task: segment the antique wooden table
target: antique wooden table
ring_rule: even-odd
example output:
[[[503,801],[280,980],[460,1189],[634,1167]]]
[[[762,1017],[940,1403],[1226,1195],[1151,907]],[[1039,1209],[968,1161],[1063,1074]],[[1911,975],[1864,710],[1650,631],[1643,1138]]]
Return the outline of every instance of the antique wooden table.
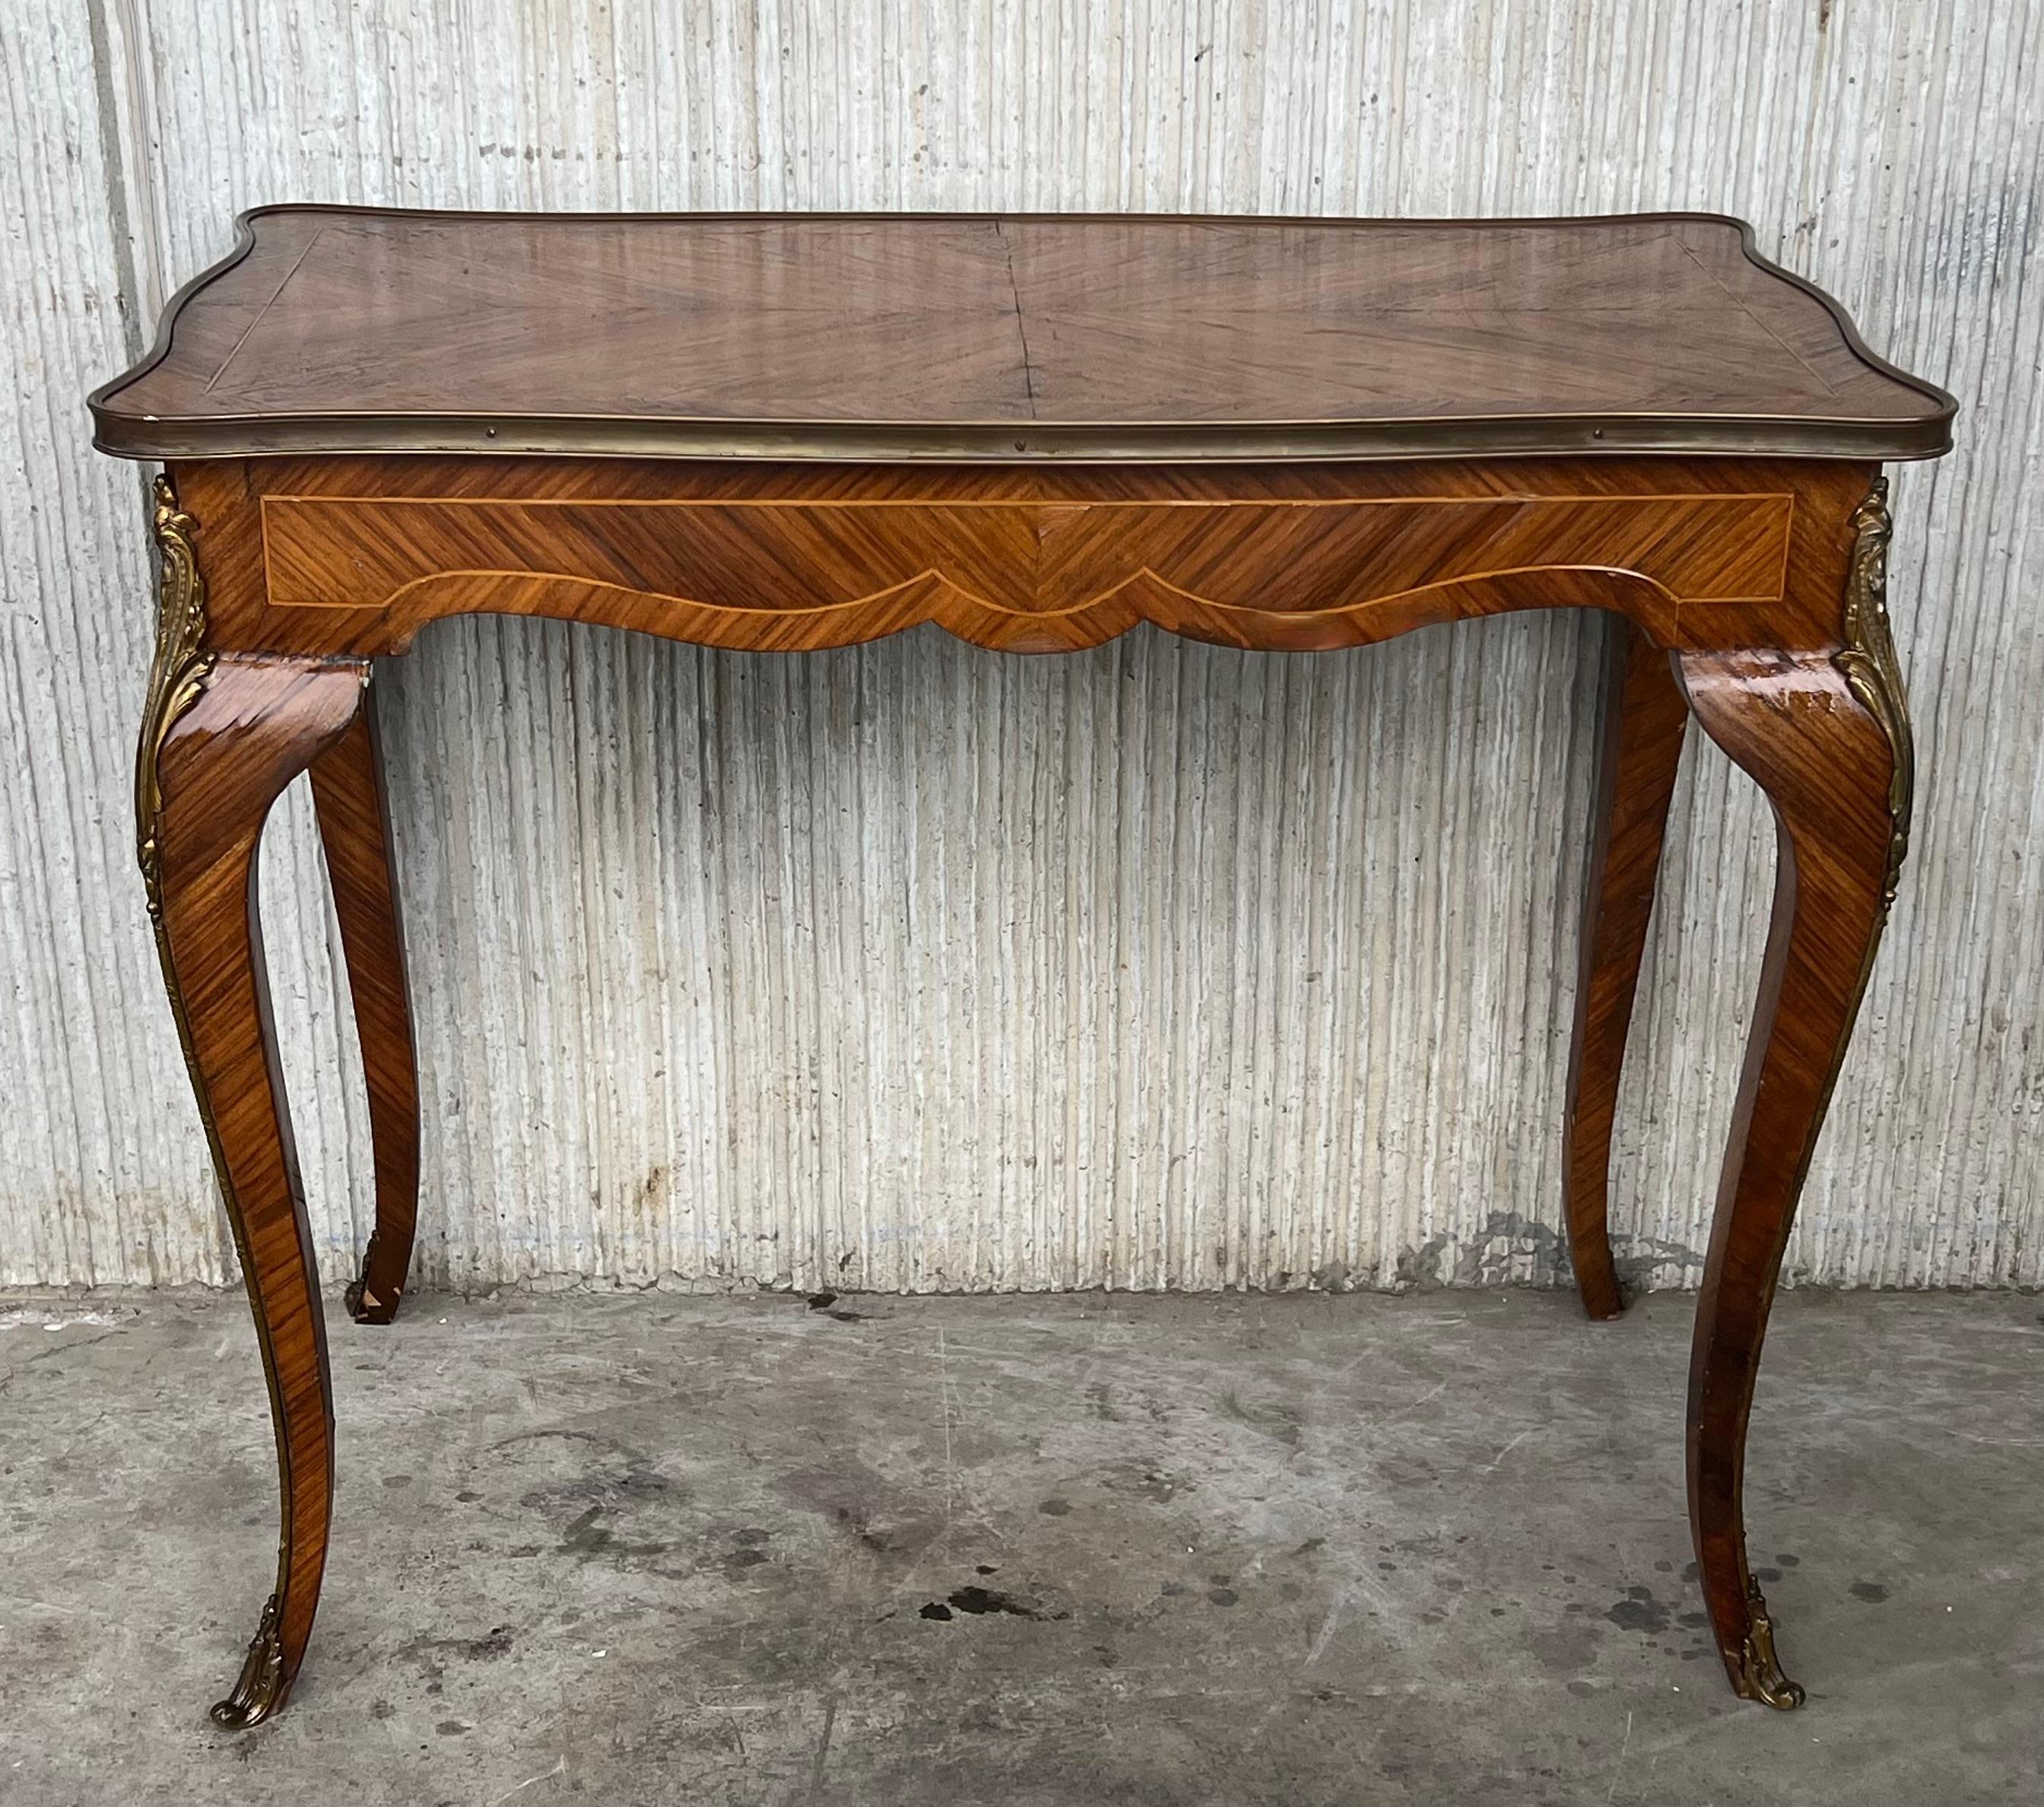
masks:
[[[1746,1554],[1740,1497],[1746,1427],[1767,1315],[1794,1206],[1896,885],[1911,812],[1911,742],[1883,598],[1888,520],[1878,463],[1946,450],[1953,399],[1870,355],[1834,302],[1761,260],[1737,221],[1694,214],[1473,224],[1046,217],[481,216],[289,206],[247,216],[235,252],[174,301],[153,353],[90,401],[102,448],[169,465],[156,491],[161,613],[135,774],[140,856],[169,992],[245,1271],[275,1417],[283,1502],[279,1576],[220,1723],[249,1726],[282,1705],[305,1654],[325,1565],[334,1465],[329,1359],[270,1020],[253,879],[263,820],[283,786],[309,769],[367,1067],[375,1151],[376,1227],[348,1304],[360,1321],[389,1322],[408,1275],[418,1171],[417,1085],[368,675],[432,620],[472,610],[554,615],[725,647],[789,652],[847,644],[929,622],[989,649],[1040,652],[1093,646],[1143,622],[1241,648],[1336,648],[1503,609],[1582,606],[1614,613],[1568,1125],[1566,1209],[1578,1286],[1592,1317],[1619,1310],[1604,1213],[1612,1114],[1677,755],[1690,713],[1772,799],[1780,831],[1775,913],[1697,1313],[1687,1418],[1690,1517],[1711,1624],[1734,1689],[1779,1708],[1797,1705]]]

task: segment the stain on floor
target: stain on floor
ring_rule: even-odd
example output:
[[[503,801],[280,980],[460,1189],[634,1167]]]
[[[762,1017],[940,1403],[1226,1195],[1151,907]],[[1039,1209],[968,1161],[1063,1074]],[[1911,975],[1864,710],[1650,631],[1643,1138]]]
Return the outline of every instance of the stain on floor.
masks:
[[[1812,1694],[1794,1717],[1735,1701],[1723,1683],[1689,1559],[1681,1467],[1689,1301],[1658,1294],[1595,1326],[1560,1294],[1435,1292],[1422,1296],[907,1299],[412,1298],[397,1325],[366,1331],[329,1309],[340,1448],[334,1541],[313,1651],[286,1714],[240,1739],[204,1717],[236,1668],[271,1580],[275,1476],[245,1305],[225,1295],[152,1298],[116,1324],[46,1332],[35,1309],[0,1332],[0,1378],[18,1374],[0,1466],[0,1796],[9,1807],[133,1799],[539,1805],[574,1797],[899,1807],[1441,1807],[1793,1800],[1800,1807],[2044,1800],[2035,1677],[2044,1673],[2044,1547],[2031,1456],[2044,1440],[2044,1328],[2020,1299],[1785,1295],[1776,1312],[1753,1428],[1748,1507],[1785,1667]]]

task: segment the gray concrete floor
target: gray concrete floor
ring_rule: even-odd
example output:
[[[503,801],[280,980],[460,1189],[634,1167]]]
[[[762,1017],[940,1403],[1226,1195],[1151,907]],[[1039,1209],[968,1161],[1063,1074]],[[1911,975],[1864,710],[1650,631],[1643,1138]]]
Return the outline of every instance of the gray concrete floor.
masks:
[[[1734,1701],[1704,1642],[1682,1512],[1681,1410],[1689,1300],[1665,1295],[1593,1327],[1560,1294],[845,1301],[837,1317],[786,1298],[414,1298],[394,1328],[359,1329],[328,1306],[341,1441],[336,1528],[314,1646],[287,1713],[253,1735],[217,1733],[202,1711],[230,1679],[271,1578],[275,1470],[252,1332],[238,1298],[0,1301],[0,1797],[9,1806],[153,1801],[866,1803],[1030,1807],[1195,1803],[2033,1803],[2044,1795],[2044,1321],[2034,1298],[1784,1297],[1754,1422],[1748,1513],[1789,1668],[1811,1698],[1791,1716]]]

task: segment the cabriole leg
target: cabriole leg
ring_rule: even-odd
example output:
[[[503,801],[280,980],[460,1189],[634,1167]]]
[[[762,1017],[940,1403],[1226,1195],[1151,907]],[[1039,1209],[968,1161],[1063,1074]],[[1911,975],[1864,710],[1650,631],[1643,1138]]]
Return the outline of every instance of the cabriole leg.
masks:
[[[1692,1533],[1709,1612],[1726,1670],[1737,1693],[1785,1710],[1801,1704],[1804,1691],[1781,1672],[1771,1617],[1747,1563],[1742,1498],[1746,1434],[1765,1328],[1792,1216],[1892,898],[1908,835],[1913,761],[1902,690],[1882,603],[1881,567],[1888,525],[1878,487],[1855,520],[1858,548],[1845,613],[1845,648],[1837,655],[1684,654],[1680,669],[1689,698],[1705,730],[1767,793],[1777,821],[1777,878],[1772,928],[1699,1302],[1689,1384],[1688,1463]]]
[[[348,723],[360,697],[360,667],[225,658],[217,661],[201,690],[159,743],[160,803],[156,813],[154,894],[159,949],[243,1266],[271,1394],[279,1453],[282,1506],[278,1582],[234,1691],[213,1709],[216,1721],[236,1728],[259,1723],[283,1703],[310,1632],[325,1562],[333,1475],[332,1404],[322,1307],[272,1026],[256,902],[256,853],[264,818],[281,790]]]
[[[1600,725],[1601,744],[1563,1150],[1567,1216],[1574,1271],[1585,1309],[1592,1319],[1612,1318],[1623,1309],[1608,1232],[1608,1184],[1613,1118],[1640,967],[1656,890],[1665,829],[1688,719],[1687,706],[1670,670],[1669,657],[1630,621],[1614,620]]]
[[[374,701],[371,695],[336,741],[311,765],[311,784],[346,963],[366,1076],[374,1151],[376,1218],[359,1276],[346,1289],[346,1303],[356,1322],[388,1324],[397,1313],[413,1251],[419,1182],[420,1129],[415,1048],[408,997],[403,940]]]
[[[317,1276],[272,1028],[256,906],[256,855],[263,822],[282,789],[346,730],[359,704],[364,668],[358,663],[316,663],[213,654],[204,649],[204,588],[196,565],[193,522],[159,484],[155,529],[163,561],[161,616],[136,763],[138,850],[168,991],[243,1267],[271,1401],[279,1463],[282,1514],[278,1576],[235,1688],[212,1712],[217,1722],[236,1728],[259,1723],[282,1705],[298,1669],[313,1622],[325,1562],[333,1477],[332,1395]]]

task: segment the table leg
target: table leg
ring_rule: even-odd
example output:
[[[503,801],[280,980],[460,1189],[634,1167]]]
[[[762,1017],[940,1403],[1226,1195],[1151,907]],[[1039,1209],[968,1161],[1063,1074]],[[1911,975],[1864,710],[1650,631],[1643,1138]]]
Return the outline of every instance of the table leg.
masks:
[[[1600,755],[1563,1148],[1566,1206],[1573,1269],[1585,1310],[1593,1320],[1613,1317],[1623,1309],[1608,1234],[1608,1185],[1612,1130],[1622,1066],[1657,883],[1664,832],[1688,719],[1688,707],[1670,669],[1669,659],[1635,624],[1613,618],[1600,725]]]
[[[257,907],[256,855],[264,819],[282,788],[345,731],[358,709],[366,667],[357,662],[326,663],[216,655],[203,650],[203,590],[197,575],[188,517],[179,513],[161,490],[156,532],[164,556],[163,612],[136,763],[139,851],[167,987],[240,1254],[270,1393],[279,1462],[282,1516],[278,1578],[234,1690],[212,1710],[216,1722],[238,1728],[264,1720],[282,1703],[298,1670],[313,1622],[325,1562],[333,1475],[332,1394],[317,1280],[273,1033]]]
[[[347,967],[366,1076],[374,1151],[376,1213],[361,1273],[346,1290],[347,1308],[358,1323],[389,1324],[398,1311],[413,1251],[419,1181],[420,1130],[415,1048],[406,983],[404,944],[373,696],[365,696],[363,706],[341,735],[311,766],[311,782]]]
[[[1715,1635],[1735,1692],[1784,1709],[1801,1704],[1804,1690],[1784,1676],[1775,1653],[1771,1617],[1747,1563],[1742,1500],[1746,1432],[1765,1328],[1792,1215],[1885,920],[1907,840],[1912,763],[1906,710],[1879,595],[1878,554],[1887,530],[1883,513],[1860,521],[1862,552],[1846,611],[1846,649],[1835,658],[1770,654],[1684,654],[1680,671],[1689,700],[1704,729],[1762,786],[1777,821],[1777,879],[1772,928],[1699,1303],[1689,1384],[1688,1460],[1692,1534]]]

